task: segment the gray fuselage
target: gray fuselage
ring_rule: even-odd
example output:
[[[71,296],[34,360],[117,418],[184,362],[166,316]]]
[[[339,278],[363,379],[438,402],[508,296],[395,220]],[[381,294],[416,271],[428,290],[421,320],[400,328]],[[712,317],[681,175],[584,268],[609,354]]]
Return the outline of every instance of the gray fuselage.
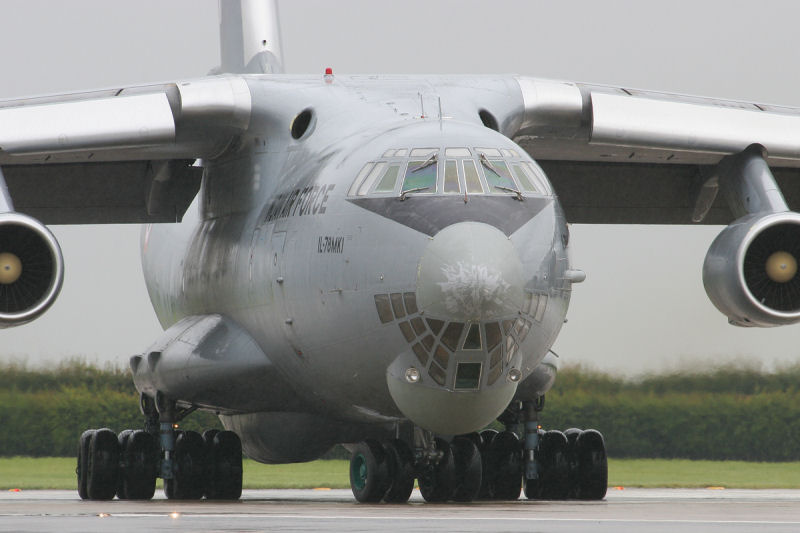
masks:
[[[470,91],[492,92],[493,80],[464,79],[461,85],[420,78],[353,77],[337,79],[248,76],[254,112],[248,133],[220,159],[204,162],[203,188],[181,224],[146,225],[141,236],[144,276],[157,316],[165,329],[188,316],[220,314],[242,327],[262,349],[282,383],[231,383],[229,388],[276,389],[278,394],[218,395],[201,407],[229,414],[222,421],[241,432],[246,451],[265,460],[301,460],[306,455],[270,454],[265,430],[254,426],[291,418],[287,413],[333,421],[330,442],[348,441],[347,424],[388,427],[405,418],[440,435],[472,432],[495,419],[510,402],[519,384],[536,369],[553,344],[566,315],[570,292],[567,227],[560,207],[541,169],[513,141],[485,126],[469,102]]]

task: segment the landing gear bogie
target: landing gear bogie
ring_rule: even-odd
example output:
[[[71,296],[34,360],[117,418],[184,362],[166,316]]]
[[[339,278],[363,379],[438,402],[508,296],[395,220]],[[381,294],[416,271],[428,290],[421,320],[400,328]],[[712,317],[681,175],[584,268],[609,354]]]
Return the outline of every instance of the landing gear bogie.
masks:
[[[154,496],[157,476],[164,478],[164,492],[168,499],[195,500],[202,498],[232,500],[240,498],[242,490],[242,446],[239,437],[231,431],[208,430],[201,435],[195,431],[178,431],[176,422],[192,412],[194,408],[178,410],[173,402],[162,402],[162,410],[156,410],[153,400],[143,400],[139,403],[146,418],[144,430],[124,430],[118,435],[109,429],[87,430],[80,436],[77,453],[78,458],[76,471],[79,496],[83,499],[108,500],[117,495],[119,499],[148,500]]]

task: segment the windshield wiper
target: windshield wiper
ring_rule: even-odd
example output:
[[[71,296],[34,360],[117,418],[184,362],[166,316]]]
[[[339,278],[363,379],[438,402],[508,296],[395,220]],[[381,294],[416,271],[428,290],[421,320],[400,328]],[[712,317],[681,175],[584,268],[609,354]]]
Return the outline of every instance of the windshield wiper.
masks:
[[[506,187],[505,186],[495,185],[494,188],[499,189],[511,192],[515,194],[518,201],[523,201],[523,197],[522,193],[518,189]]]
[[[503,173],[496,167],[494,165],[485,155],[486,154],[480,153],[480,161],[483,166],[497,174],[499,176],[507,178],[508,176],[503,175]]]
[[[437,155],[434,153],[430,158],[425,161],[420,163],[417,167],[411,170],[412,173],[414,173],[430,166],[437,163]]]
[[[400,201],[405,201],[406,199],[406,194],[422,191],[429,189],[430,189],[430,185],[425,187],[419,187],[406,190],[401,193],[400,198],[399,196]]]
[[[500,169],[494,166],[492,162],[486,158],[485,154],[481,153],[480,156],[480,160],[483,166],[490,170],[499,176],[513,182],[512,178],[508,174],[504,172]],[[511,192],[515,194],[518,201],[523,201],[523,197],[522,193],[518,189],[514,188],[507,187],[499,185],[494,185],[495,188]]]

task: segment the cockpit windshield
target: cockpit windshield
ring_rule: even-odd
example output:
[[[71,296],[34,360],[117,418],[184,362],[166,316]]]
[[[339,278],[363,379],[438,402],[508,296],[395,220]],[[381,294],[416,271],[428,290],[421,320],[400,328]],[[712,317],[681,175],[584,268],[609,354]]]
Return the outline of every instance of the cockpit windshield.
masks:
[[[443,149],[437,148],[399,148],[387,150],[382,157],[366,164],[358,174],[348,192],[348,196],[401,196],[404,200],[407,194],[432,195],[515,195],[520,199],[524,196],[542,196],[551,195],[544,173],[538,165],[523,157],[515,150],[494,148],[448,147]]]

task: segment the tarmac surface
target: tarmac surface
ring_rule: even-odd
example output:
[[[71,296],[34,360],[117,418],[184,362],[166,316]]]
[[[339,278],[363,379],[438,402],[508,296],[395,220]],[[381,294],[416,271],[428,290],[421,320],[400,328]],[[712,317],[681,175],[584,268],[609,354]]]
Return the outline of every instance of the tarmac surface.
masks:
[[[310,531],[319,532],[404,531],[434,532],[452,531],[475,532],[616,532],[620,531],[685,533],[726,531],[741,532],[800,532],[800,490],[672,489],[610,489],[606,499],[598,502],[549,502],[520,500],[513,502],[477,502],[469,504],[425,504],[416,489],[408,505],[374,505],[356,504],[349,490],[246,490],[239,502],[196,501],[178,502],[164,499],[160,491],[152,502],[117,501],[103,502],[80,501],[75,491],[25,491],[0,493],[0,531],[116,532],[167,531]]]

